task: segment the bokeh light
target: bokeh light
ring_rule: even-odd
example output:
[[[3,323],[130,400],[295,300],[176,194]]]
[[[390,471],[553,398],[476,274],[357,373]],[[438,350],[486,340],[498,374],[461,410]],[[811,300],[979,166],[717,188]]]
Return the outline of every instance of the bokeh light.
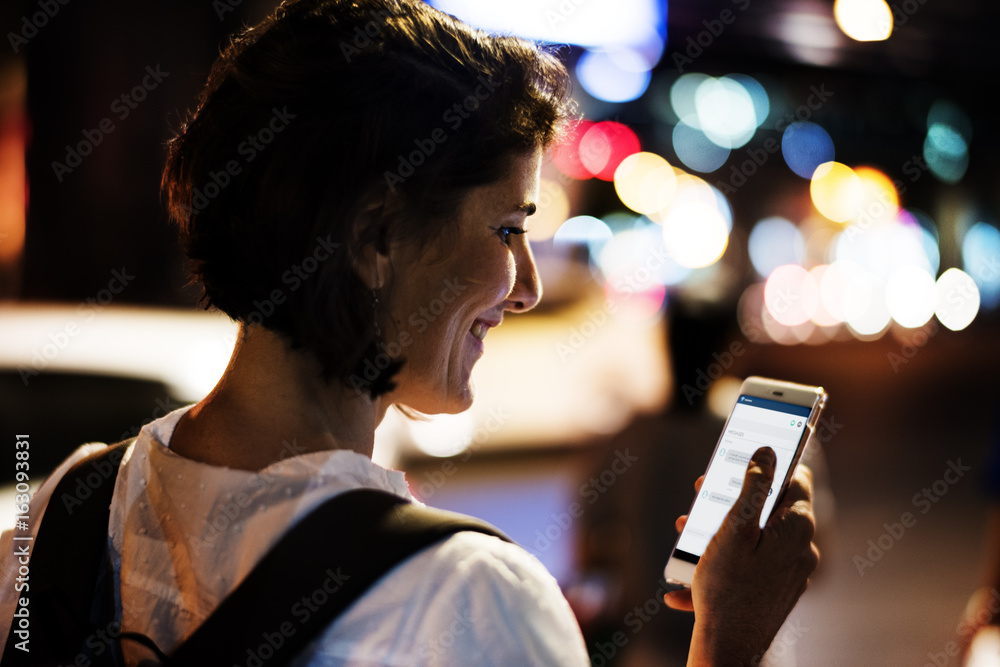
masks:
[[[699,73],[687,73],[677,78],[670,89],[670,104],[675,114],[678,119],[687,119],[688,124],[697,129],[700,125],[697,114],[696,101],[696,93],[700,85],[709,79],[707,75]]]
[[[950,268],[939,277],[935,286],[935,314],[939,321],[947,328],[953,331],[959,331],[969,326],[978,313],[981,301],[979,290],[971,276],[957,268]]]
[[[661,55],[666,31],[666,5],[652,0],[603,0],[546,4],[540,4],[535,0],[506,0],[502,2],[484,2],[480,0],[433,0],[430,4],[469,23],[494,34],[517,35],[530,39],[551,44],[564,44],[612,50],[625,45],[641,54],[651,67]]]
[[[625,158],[619,165],[614,174],[615,189],[622,203],[634,211],[647,215],[652,214],[666,207],[674,196],[677,186],[677,178],[673,167],[661,156],[647,152],[637,152]]]
[[[753,99],[747,90],[736,80],[725,76],[717,78],[708,77],[699,84],[695,92],[695,107],[698,120],[698,128],[714,143],[722,148],[731,149],[742,147],[750,140],[759,124]]]
[[[934,102],[927,114],[927,133],[923,148],[923,157],[929,170],[941,181],[951,184],[959,182],[966,172],[969,162],[969,147],[972,135],[972,125],[966,113],[955,103],[942,99]]]
[[[811,320],[792,326],[784,325],[773,318],[769,311],[765,308],[762,314],[762,321],[769,337],[777,343],[784,345],[795,345],[807,342],[815,335],[817,327]]]
[[[934,223],[927,215],[915,210],[900,209],[896,219],[900,226],[914,237],[919,236],[919,242],[923,250],[923,258],[916,263],[921,266],[926,259],[925,266],[932,275],[937,275],[940,265],[940,252],[936,227]]]
[[[835,156],[834,144],[828,133],[821,127],[813,122],[799,121],[789,125],[782,134],[781,148],[783,157],[791,170],[802,178],[810,179],[819,165],[833,161]]]
[[[705,180],[697,176],[678,170],[676,174],[677,178],[676,192],[673,200],[673,204],[678,204],[688,202],[700,202],[710,206],[718,206],[718,199],[716,198],[715,191]]]
[[[938,263],[936,244],[932,239],[928,240],[929,233],[921,227],[899,224],[878,226],[873,235],[870,255],[880,256],[875,266],[884,275],[885,270],[892,271],[905,266],[915,266],[933,275],[937,273]],[[929,251],[928,242],[933,243],[933,255]]]
[[[666,252],[661,228],[647,221],[645,225],[638,225],[632,229],[617,233],[603,248],[598,258],[598,266],[608,282],[616,285],[619,292],[649,290],[657,286],[674,285],[680,282],[690,274],[691,270],[677,264]]]
[[[606,243],[612,239],[613,234],[606,222],[591,216],[576,216],[565,221],[554,234],[553,243],[557,245],[567,244],[572,245],[584,244],[588,247],[592,257],[598,256]]]
[[[656,223],[663,224],[674,208],[690,203],[698,203],[715,209],[721,216],[726,225],[727,233],[732,230],[732,208],[725,196],[716,188],[700,177],[686,173],[681,170],[676,170],[676,188],[674,196],[669,206],[650,215],[649,218]]]
[[[835,316],[825,307],[825,303],[823,297],[823,282],[826,275],[831,269],[831,265],[819,265],[812,268],[809,272],[816,284],[819,290],[819,298],[811,318],[814,323],[823,327],[831,327],[839,324],[844,320]]]
[[[629,322],[651,324],[657,321],[662,317],[663,311],[662,307],[666,301],[666,289],[661,285],[654,284],[643,290],[633,290],[625,287],[623,283],[608,281],[604,285],[605,298],[608,303],[614,305],[613,317]]]
[[[614,235],[634,229],[640,228],[646,226],[650,226],[650,221],[646,217],[638,215],[630,211],[621,210],[609,213],[600,217],[611,230]]]
[[[645,290],[660,283],[657,271],[651,270],[651,266],[656,259],[656,246],[650,247],[651,235],[640,230],[633,229],[617,233],[604,247],[596,261],[607,282],[615,285],[617,290],[621,292],[629,291],[634,292]],[[660,236],[658,227],[652,236]],[[660,240],[659,250],[663,251],[663,244]]]
[[[834,256],[836,260],[854,262],[864,269],[886,281],[895,270],[905,266],[916,266],[932,274],[936,273],[937,265],[937,255],[935,251],[933,262],[928,254],[928,246],[927,231],[918,225],[901,224],[895,221],[889,222],[882,222],[866,227],[859,225],[852,225],[838,234],[834,243]]]
[[[990,309],[995,308],[1000,302],[1000,231],[994,226],[984,222],[977,222],[966,233],[962,243],[962,257],[965,270],[974,280],[979,290],[983,307]]]
[[[858,167],[854,171],[861,185],[861,205],[854,221],[866,227],[874,223],[894,221],[899,211],[899,197],[896,189],[891,179],[879,170],[869,167]]]
[[[834,17],[841,30],[848,36],[855,40],[864,42],[885,40],[891,35],[893,27],[893,16],[889,5],[883,0],[836,0],[834,4]]]
[[[429,416],[423,420],[407,420],[407,426],[414,444],[425,454],[436,457],[447,457],[454,456],[464,451],[471,444],[475,430],[475,424],[471,410],[456,414],[441,414]]]
[[[729,232],[725,221],[716,206],[694,201],[685,201],[670,207],[670,211],[663,223],[663,237],[666,250],[677,263],[686,268],[698,268],[711,265],[721,257],[728,244]]]
[[[849,281],[844,299],[846,322],[852,331],[861,339],[873,339],[883,334],[891,320],[891,315],[886,302],[885,282],[878,276],[858,268],[848,273]]]
[[[702,131],[685,120],[675,125],[672,134],[672,146],[677,157],[687,168],[703,173],[709,173],[715,171],[727,161],[731,152],[729,148],[722,147],[715,143]],[[693,115],[686,118],[693,119]]]
[[[837,26],[831,14],[829,3],[799,0],[801,1],[785,5],[774,17],[770,30],[783,44],[784,49],[798,61],[823,66],[832,65],[838,60],[841,50],[847,43],[843,33]]]
[[[805,254],[802,264],[806,266],[814,266],[818,264],[829,264],[835,260],[833,244],[841,230],[833,226],[828,220],[818,215],[809,215],[798,226],[803,237]]]
[[[595,98],[609,102],[620,103],[635,100],[645,92],[651,79],[648,61],[639,53],[627,47],[611,50],[587,51],[579,59],[576,66],[576,73],[582,87]]]
[[[932,104],[927,114],[927,125],[928,129],[937,124],[945,125],[951,128],[961,136],[967,146],[972,139],[972,124],[970,118],[962,108],[950,100],[939,99]]]
[[[928,130],[923,147],[923,157],[931,172],[943,182],[951,184],[959,182],[967,171],[969,160],[969,150],[964,138],[951,126],[940,123],[934,123]]]
[[[891,275],[886,286],[886,304],[893,320],[903,327],[914,328],[922,326],[934,315],[936,301],[935,280],[925,269],[910,265],[897,268]]]
[[[797,226],[787,219],[777,216],[773,216],[757,222],[751,231],[748,241],[748,249],[750,260],[758,274],[765,278],[778,267],[785,264],[801,264],[804,257],[805,246],[802,235]]]
[[[564,187],[556,181],[540,178],[539,195],[537,201],[537,211],[529,218],[530,240],[539,241],[550,239],[562,223],[569,217],[570,209],[569,198]]]
[[[751,76],[738,73],[727,75],[727,78],[737,82],[744,88],[749,95],[752,101],[757,127],[759,127],[765,122],[769,115],[771,110],[770,99],[764,86]]]
[[[786,326],[794,326],[802,324],[810,320],[816,311],[819,300],[819,288],[813,276],[805,269],[798,265],[790,264],[777,267],[766,280],[764,291],[764,302],[768,313],[779,323]]]
[[[562,139],[552,148],[552,161],[556,168],[568,177],[580,180],[592,178],[592,174],[583,164],[580,157],[580,144],[583,137],[594,124],[592,121],[582,120],[572,123],[567,129]]]
[[[726,223],[728,232],[731,232],[733,225],[733,214],[731,204],[724,194],[717,188],[713,185],[709,184],[705,181],[701,181],[709,188],[715,199],[715,206],[719,211]]]
[[[820,213],[832,221],[844,223],[854,218],[860,211],[864,194],[861,182],[854,170],[840,162],[827,162],[818,166],[811,178],[810,191],[813,204]]]
[[[706,405],[710,412],[719,420],[724,420],[728,418],[731,409],[738,399],[742,385],[742,379],[729,375],[723,375],[711,384],[706,395]]]
[[[861,268],[850,262],[838,261],[828,265],[824,265],[824,269],[818,277],[814,275],[818,280],[820,295],[820,305],[824,313],[828,314],[832,320],[839,323],[846,321],[848,314],[847,302],[848,294],[851,285],[852,275],[856,275]]]
[[[601,180],[612,181],[616,169],[626,157],[640,151],[640,142],[634,131],[622,124],[614,121],[604,121],[594,124],[588,128],[580,140],[579,149],[580,162],[589,173]]]

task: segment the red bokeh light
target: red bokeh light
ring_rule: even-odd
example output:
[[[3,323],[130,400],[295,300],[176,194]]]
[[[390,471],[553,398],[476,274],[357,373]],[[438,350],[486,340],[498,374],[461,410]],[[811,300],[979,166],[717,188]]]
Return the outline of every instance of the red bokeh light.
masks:
[[[583,135],[579,143],[579,159],[585,169],[596,178],[607,181],[612,181],[616,169],[625,158],[640,151],[640,143],[636,134],[629,127],[614,121],[604,121],[592,125]]]
[[[585,168],[580,159],[580,143],[582,138],[595,123],[591,121],[582,120],[574,123],[560,142],[553,147],[552,154],[552,162],[564,175],[575,179],[584,180],[592,178],[593,174]]]

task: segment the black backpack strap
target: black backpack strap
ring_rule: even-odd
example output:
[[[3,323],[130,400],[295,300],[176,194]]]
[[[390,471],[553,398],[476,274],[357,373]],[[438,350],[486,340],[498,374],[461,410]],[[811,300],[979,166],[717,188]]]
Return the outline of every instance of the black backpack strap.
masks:
[[[4,653],[3,666],[61,664],[64,660],[72,663],[102,620],[114,618],[114,600],[99,594],[100,578],[108,574],[104,566],[111,501],[120,463],[133,438],[107,447],[82,459],[71,467],[57,483],[50,498],[34,541],[19,541],[23,531],[15,531],[15,548],[30,544],[28,589],[25,595],[29,602],[29,653],[18,649],[17,619],[14,619]]]
[[[248,654],[265,646],[272,653],[267,665],[285,665],[384,574],[414,553],[458,531],[474,531],[512,541],[495,527],[472,517],[413,504],[392,494],[372,489],[356,489],[327,500],[294,525],[170,659],[172,665],[242,664]],[[108,594],[107,531],[114,488],[122,458],[134,438],[103,449],[74,464],[56,484],[29,554],[30,653],[14,647],[19,640],[12,626],[3,656],[2,667],[72,664],[91,643],[94,655],[86,655],[91,665],[112,664],[119,648],[94,639],[96,629],[114,637],[121,630],[107,626],[114,618],[114,597]]]
[[[287,664],[374,583],[410,555],[454,533],[469,530],[512,541],[492,525],[471,517],[416,505],[394,495],[374,489],[357,489],[333,496],[295,524],[197,630],[171,657],[170,664],[194,667],[245,664],[251,654],[263,659],[268,666]]]

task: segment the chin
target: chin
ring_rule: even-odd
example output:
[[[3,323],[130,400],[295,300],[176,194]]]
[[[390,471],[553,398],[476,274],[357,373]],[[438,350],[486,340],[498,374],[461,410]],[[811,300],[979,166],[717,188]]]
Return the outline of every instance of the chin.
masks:
[[[426,415],[445,414],[456,414],[466,411],[472,406],[475,393],[471,383],[465,383],[462,387],[449,391],[445,394],[437,392],[428,392],[418,399],[405,403],[406,407]]]
[[[472,407],[473,402],[473,398],[470,392],[464,400],[456,400],[449,402],[448,407],[440,412],[443,414],[456,414],[464,412]]]

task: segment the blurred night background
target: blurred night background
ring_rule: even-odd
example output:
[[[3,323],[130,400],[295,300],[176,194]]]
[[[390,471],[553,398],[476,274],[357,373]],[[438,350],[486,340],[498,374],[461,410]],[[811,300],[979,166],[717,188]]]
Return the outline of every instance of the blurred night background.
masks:
[[[928,0],[442,0],[433,4],[478,26],[552,43],[571,71],[581,120],[545,163],[538,212],[528,225],[546,292],[542,305],[492,333],[477,371],[478,403],[466,414],[414,423],[392,413],[378,433],[376,461],[406,470],[413,492],[425,502],[491,519],[541,559],[564,587],[585,632],[594,665],[684,665],[691,619],[662,605],[661,572],[675,539],[674,519],[686,511],[742,378],[754,374],[825,386],[831,399],[811,453],[823,563],[764,664],[783,665],[957,665],[955,634],[974,589],[997,585],[998,554],[990,555],[991,460],[999,454],[1000,136],[996,106],[1000,65],[995,36],[1000,10],[994,2]],[[38,0],[0,6],[0,53],[0,423],[3,439],[29,432],[35,473],[42,475],[83,441],[117,441],[150,420],[204,396],[222,371],[234,341],[231,322],[201,309],[158,192],[165,147],[194,102],[225,36],[271,12],[274,2],[227,0],[195,2]],[[908,511],[916,521],[901,531],[897,525]],[[14,468],[0,464],[4,484]]]

